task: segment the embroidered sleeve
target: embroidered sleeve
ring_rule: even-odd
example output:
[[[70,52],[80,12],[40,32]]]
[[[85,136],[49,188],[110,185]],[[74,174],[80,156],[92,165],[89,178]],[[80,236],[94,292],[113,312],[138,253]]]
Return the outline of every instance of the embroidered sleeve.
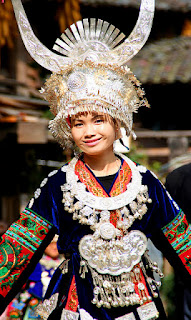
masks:
[[[38,190],[35,193],[32,201],[33,205],[29,204],[24,211],[20,214],[20,218],[12,224],[1,238],[0,247],[0,312],[2,313],[6,307],[20,290],[25,283],[43,254],[45,249],[51,241],[57,230],[54,224],[54,211],[52,205],[52,199],[50,187],[45,179]]]
[[[155,193],[157,198],[158,205],[157,206],[157,210],[154,211],[154,222],[152,218],[153,225],[154,227],[154,223],[160,231],[154,234],[157,228],[153,227],[153,233],[152,238],[155,245],[162,251],[165,256],[169,261],[174,268],[183,279],[184,280],[185,276],[190,282],[191,268],[191,226],[188,222],[184,213],[166,190],[164,186],[158,181],[155,189]]]
[[[179,214],[166,226],[162,228],[163,233],[172,247],[175,251],[185,267],[189,273],[190,275],[191,273],[191,226],[188,222],[184,213],[180,210]]]

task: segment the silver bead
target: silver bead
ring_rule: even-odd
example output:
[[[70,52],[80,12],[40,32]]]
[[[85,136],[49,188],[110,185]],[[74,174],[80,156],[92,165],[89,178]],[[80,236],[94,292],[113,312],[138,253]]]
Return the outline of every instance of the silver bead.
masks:
[[[97,304],[97,299],[94,298],[92,301],[92,304]]]

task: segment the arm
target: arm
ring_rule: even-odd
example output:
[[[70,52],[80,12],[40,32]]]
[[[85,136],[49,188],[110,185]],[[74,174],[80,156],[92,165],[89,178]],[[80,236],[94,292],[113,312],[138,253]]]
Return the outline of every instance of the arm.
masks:
[[[188,284],[191,279],[190,277],[191,273],[191,227],[186,218],[185,214],[171,197],[162,184],[156,179],[155,184],[153,184],[154,187],[152,192],[157,204],[154,209],[152,215],[151,219],[151,223],[153,227],[152,234],[151,238],[154,244],[163,252],[164,256],[168,259],[170,263],[178,273],[184,282]]]
[[[48,182],[40,188],[38,190],[30,205],[20,214],[20,218],[12,224],[1,238],[0,247],[0,312],[2,313],[6,307],[15,296],[19,292],[34,269],[37,263],[43,254],[45,249],[51,241],[54,235],[57,231],[57,229],[54,225],[54,223],[56,212],[55,206],[53,206],[52,190],[51,183]]]

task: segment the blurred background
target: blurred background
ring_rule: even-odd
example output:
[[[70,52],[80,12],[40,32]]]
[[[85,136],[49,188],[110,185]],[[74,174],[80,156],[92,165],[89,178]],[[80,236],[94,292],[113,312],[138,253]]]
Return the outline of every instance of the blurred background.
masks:
[[[191,89],[191,4],[190,0],[156,0],[156,11],[152,30],[149,39],[144,47],[128,65],[142,83],[151,107],[139,109],[139,113],[134,116],[134,127],[137,137],[136,141],[130,141],[130,150],[129,155],[132,159],[148,166],[165,182],[166,175],[174,169],[186,163],[191,162],[191,128],[190,113],[191,101],[190,97]],[[19,212],[23,209],[43,178],[51,171],[58,168],[71,158],[74,150],[63,151],[53,139],[48,130],[48,122],[52,117],[48,107],[48,103],[42,100],[39,90],[47,77],[49,73],[34,62],[25,49],[19,34],[10,0],[5,0],[5,4],[0,4],[0,169],[0,220],[8,225],[18,217]],[[70,25],[82,18],[91,17],[97,17],[112,23],[128,36],[134,27],[138,17],[140,0],[23,0],[22,2],[34,31],[42,43],[51,49],[57,37]],[[165,272],[169,275],[167,279],[166,293],[164,289],[165,303],[169,313],[169,318],[173,319],[173,272],[167,263]]]

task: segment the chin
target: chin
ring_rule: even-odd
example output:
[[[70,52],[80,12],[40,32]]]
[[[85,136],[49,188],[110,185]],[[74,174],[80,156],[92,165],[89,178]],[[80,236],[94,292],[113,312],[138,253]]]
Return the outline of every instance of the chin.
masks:
[[[100,156],[100,155],[105,153],[106,152],[110,152],[111,148],[113,151],[113,143],[105,145],[106,144],[102,142],[104,141],[100,142],[98,145],[91,147],[87,147],[85,146],[84,148],[84,145],[80,146],[79,147],[81,151],[85,154],[95,156]]]
[[[85,154],[95,156],[99,156],[105,153],[105,151],[106,153],[108,149],[107,148],[101,149],[103,148],[99,149],[101,148],[93,148],[91,149],[87,149],[83,151]]]

